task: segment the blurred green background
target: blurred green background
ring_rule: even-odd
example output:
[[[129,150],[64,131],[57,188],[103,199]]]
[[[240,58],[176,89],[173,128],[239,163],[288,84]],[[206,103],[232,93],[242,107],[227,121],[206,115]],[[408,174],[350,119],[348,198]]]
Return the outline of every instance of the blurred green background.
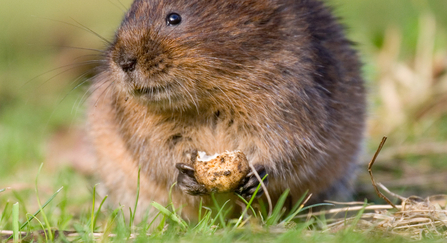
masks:
[[[78,48],[104,49],[106,44],[88,29],[110,40],[131,0],[101,0],[92,1],[82,0],[71,1],[65,0],[29,1],[0,0],[0,179],[0,189],[9,187],[13,189],[0,194],[0,209],[8,200],[17,199],[27,202],[22,204],[34,208],[32,192],[39,165],[45,163],[39,178],[39,187],[43,195],[49,195],[63,184],[73,215],[81,209],[75,205],[83,205],[89,202],[89,193],[94,183],[88,171],[79,170],[76,156],[82,158],[83,154],[76,152],[86,134],[81,130],[84,119],[84,101],[88,83],[80,84],[94,74],[92,61],[99,59],[98,52]],[[447,182],[447,44],[447,19],[445,0],[376,0],[372,1],[356,0],[333,0],[328,1],[347,28],[347,33],[357,46],[364,63],[364,74],[369,92],[369,107],[368,138],[365,145],[364,164],[369,161],[382,136],[387,135],[389,139],[374,169],[377,179],[397,192],[407,196],[412,194],[427,195],[446,192],[443,185]],[[365,169],[361,172],[358,188],[361,193],[360,199],[376,200]]]

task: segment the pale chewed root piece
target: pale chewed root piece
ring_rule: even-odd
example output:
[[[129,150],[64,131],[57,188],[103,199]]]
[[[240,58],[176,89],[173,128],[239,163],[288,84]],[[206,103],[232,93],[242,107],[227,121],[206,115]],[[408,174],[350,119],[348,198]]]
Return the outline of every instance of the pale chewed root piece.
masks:
[[[180,189],[191,195],[204,195],[213,192],[219,193],[236,192],[245,198],[250,198],[256,190],[260,182],[253,171],[250,171],[250,167],[245,155],[240,151],[226,152],[210,156],[203,152],[199,152],[196,158],[191,158],[191,165],[183,163],[179,163],[175,166],[180,171],[177,182]],[[256,165],[254,166],[261,179],[266,175],[266,168],[262,165]],[[260,196],[264,193],[262,188],[257,192],[257,196]],[[264,180],[265,185],[268,182]]]

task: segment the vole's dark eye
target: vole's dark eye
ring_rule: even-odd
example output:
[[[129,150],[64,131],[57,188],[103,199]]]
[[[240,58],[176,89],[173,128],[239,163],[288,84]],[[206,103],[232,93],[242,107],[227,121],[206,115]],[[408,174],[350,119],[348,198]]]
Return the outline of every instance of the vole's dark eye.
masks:
[[[182,19],[180,15],[176,13],[170,13],[166,18],[167,24],[168,26],[172,26],[180,24]]]

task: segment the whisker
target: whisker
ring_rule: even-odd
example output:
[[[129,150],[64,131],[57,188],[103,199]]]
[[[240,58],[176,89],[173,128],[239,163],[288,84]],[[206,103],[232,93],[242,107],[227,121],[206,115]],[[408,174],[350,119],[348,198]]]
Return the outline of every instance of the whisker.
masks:
[[[56,108],[60,106],[65,99],[77,88],[90,79],[86,79],[88,80],[84,81],[77,85],[68,92],[60,99],[56,105],[56,106],[52,111],[50,115],[49,115],[46,123],[44,127],[45,127],[44,131],[45,130],[48,128],[50,122],[56,111]],[[81,76],[77,78],[72,82],[70,83],[73,83],[82,78],[89,73],[88,71],[83,73]],[[73,109],[71,113],[73,114]],[[71,128],[71,125],[70,126]]]
[[[126,12],[126,8],[120,1],[116,1],[120,4],[119,5],[115,3],[110,0],[107,1],[109,2],[120,10],[124,13]]]
[[[188,89],[185,88],[185,86],[183,86],[181,82],[177,81],[177,82],[182,88],[191,98],[193,103],[196,108],[198,114],[200,114],[198,106],[196,102],[196,101],[192,95],[188,90]]]
[[[79,87],[83,85],[85,83],[91,80],[91,78],[89,78],[76,85],[61,98],[57,104],[56,107],[61,105],[62,102],[75,90]],[[77,81],[83,78],[90,73],[90,70],[85,72],[70,83],[70,85],[74,83],[77,83]],[[54,111],[57,109],[54,109],[53,112],[54,114]],[[72,108],[72,112],[73,114],[73,110]],[[51,119],[51,116],[50,117]]]
[[[119,0],[116,1],[125,9],[127,9],[127,7]]]
[[[45,17],[33,16],[34,17],[51,21],[60,23],[74,27],[83,30],[96,36],[102,40],[110,45],[111,45],[111,42],[94,31],[83,25],[77,21],[72,18],[71,19],[78,24],[79,25],[77,25],[67,22],[60,20],[53,19]]]
[[[85,94],[81,97],[81,101],[79,102],[83,103],[87,101],[86,100],[88,99],[88,94],[92,94],[97,90],[103,86],[103,85],[107,83],[108,82],[102,82],[102,83],[98,85],[93,89],[90,88],[90,89],[83,93]],[[95,75],[95,76],[89,79],[90,80],[91,80],[95,79],[97,75]]]
[[[31,82],[38,78],[43,76],[49,73],[65,68],[73,68],[78,66],[82,66],[84,64],[76,63],[72,63],[70,64],[64,65],[50,70],[42,73],[34,77],[27,81],[18,88],[22,88],[27,85]],[[67,71],[72,69],[67,69],[69,70],[64,70]]]
[[[72,59],[74,60],[72,61],[77,60],[78,60],[85,57],[97,57],[101,59],[99,59],[89,60],[92,61],[105,62],[104,58],[105,56],[106,55],[98,54],[87,54],[85,55],[80,56]]]
[[[94,77],[85,79],[85,80],[81,82],[71,89],[67,95],[83,85],[88,82],[92,80],[95,76]],[[83,100],[85,93],[84,94],[79,101],[80,102],[75,102],[75,104],[73,104],[72,111],[71,111],[73,114],[73,110],[75,106],[77,106],[75,114],[77,114],[77,112],[79,109],[79,108],[83,102]],[[89,73],[87,72],[86,72],[83,74],[74,81],[76,81],[84,77]]]
[[[113,80],[99,96],[94,105],[96,108],[97,106],[97,105],[99,101],[99,100],[104,94],[112,85],[113,84],[116,82],[114,81]],[[104,84],[106,83],[105,81]]]
[[[93,92],[89,90],[91,89],[87,89],[84,93],[82,97],[79,99],[78,104],[79,108],[82,104],[84,104],[88,98],[88,94],[90,94]],[[86,80],[79,85],[81,85],[91,80],[95,79],[96,75],[95,77],[90,78]],[[94,90],[95,90],[99,88],[95,88]]]
[[[73,70],[74,67],[76,67],[93,64],[98,64],[98,62],[94,61],[87,61],[87,62],[71,64],[51,70],[34,78],[28,81],[20,87],[23,87],[28,84],[33,80],[44,75],[45,74],[49,73],[49,72],[64,68],[69,68],[67,69],[62,71],[49,78],[44,82],[39,85],[36,89],[40,89],[42,86],[46,84],[51,80],[60,75],[69,71]],[[93,68],[92,70],[88,70],[90,71],[94,71]]]
[[[106,43],[109,45],[112,45],[112,43],[108,40],[100,35],[96,32],[84,25],[72,18],[71,19],[83,28],[80,29],[83,29],[93,34],[101,39]],[[75,24],[74,26],[76,26]]]
[[[91,48],[78,47],[74,46],[66,46],[60,45],[62,46],[56,46],[54,47],[58,47],[70,49],[81,50],[92,51],[102,53],[104,54],[105,52],[104,50]]]
[[[29,44],[29,46],[42,47],[60,48],[72,49],[79,50],[83,50],[96,52],[105,53],[105,51],[100,49],[89,48],[81,47],[72,46],[60,45],[45,45]]]
[[[225,95],[232,106],[235,110],[237,110],[235,105],[230,97],[217,85],[215,86]]]

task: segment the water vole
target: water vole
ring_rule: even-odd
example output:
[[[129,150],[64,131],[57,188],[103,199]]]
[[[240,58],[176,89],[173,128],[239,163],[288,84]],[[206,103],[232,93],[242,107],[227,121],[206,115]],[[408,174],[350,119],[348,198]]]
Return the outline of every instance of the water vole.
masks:
[[[97,170],[113,199],[127,205],[133,205],[136,192],[138,166],[141,166],[141,185],[140,208],[145,208],[151,200],[167,205],[169,189],[174,182],[179,181],[173,192],[173,201],[177,206],[184,205],[183,212],[185,217],[195,217],[200,198],[208,199],[206,193],[194,179],[186,164],[175,167],[178,162],[187,163],[192,153],[198,150],[211,154],[235,150],[242,150],[261,175],[268,173],[267,189],[274,200],[289,187],[291,205],[307,190],[313,193],[315,201],[349,195],[351,182],[357,162],[364,130],[365,96],[358,58],[342,28],[327,8],[318,0],[213,0],[209,1],[187,0],[135,0],[116,33],[115,39],[106,52],[105,63],[95,79],[89,104],[89,121],[90,133],[97,156]],[[239,193],[249,197],[258,183],[252,172],[241,186]]]

